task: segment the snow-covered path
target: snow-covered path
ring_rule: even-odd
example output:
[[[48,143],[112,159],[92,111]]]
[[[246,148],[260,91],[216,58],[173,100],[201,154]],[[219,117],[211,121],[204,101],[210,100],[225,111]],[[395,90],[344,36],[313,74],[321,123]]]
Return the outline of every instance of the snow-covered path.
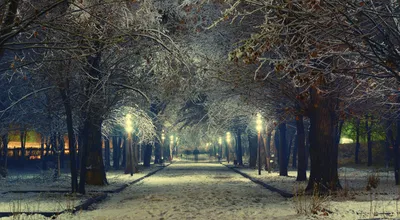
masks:
[[[95,207],[94,211],[86,211],[76,214],[77,219],[165,219],[271,219],[275,218],[284,219],[292,219],[297,217],[291,201],[283,198],[278,194],[269,191],[253,183],[249,180],[237,174],[220,164],[214,163],[175,163],[156,174],[136,184],[129,187],[120,193],[113,195],[108,199]],[[68,216],[59,216],[63,219]]]

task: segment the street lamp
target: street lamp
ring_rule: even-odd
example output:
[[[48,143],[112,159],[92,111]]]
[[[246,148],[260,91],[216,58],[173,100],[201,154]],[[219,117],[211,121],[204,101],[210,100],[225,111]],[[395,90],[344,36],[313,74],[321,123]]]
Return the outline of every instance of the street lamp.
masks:
[[[126,147],[128,148],[127,154],[128,154],[126,158],[127,158],[125,171],[126,175],[128,173],[130,173],[132,177],[133,173],[133,169],[132,152],[133,152],[132,147],[132,139],[131,134],[133,130],[132,122],[132,118],[131,114],[127,114],[125,118],[125,129],[127,133],[128,138],[128,143]]]
[[[229,159],[230,154],[229,156],[230,152],[230,146],[231,134],[232,133],[228,132],[226,134],[227,147],[226,148],[227,160],[228,164],[229,162],[230,157]]]
[[[261,114],[259,113],[257,113],[256,125],[256,129],[258,133],[258,174],[261,175],[261,144],[260,146],[261,139],[260,141],[261,137],[262,125],[262,121]]]
[[[219,137],[218,140],[219,145],[218,154],[218,161],[219,163],[222,156],[222,137]]]
[[[172,135],[170,135],[170,139],[169,154],[169,160],[172,161],[172,149],[174,140],[174,136]]]
[[[160,154],[162,163],[164,162],[163,153],[164,155],[164,146],[165,136],[165,132],[166,131],[162,130],[161,139],[162,140],[161,147],[160,152],[161,150]]]

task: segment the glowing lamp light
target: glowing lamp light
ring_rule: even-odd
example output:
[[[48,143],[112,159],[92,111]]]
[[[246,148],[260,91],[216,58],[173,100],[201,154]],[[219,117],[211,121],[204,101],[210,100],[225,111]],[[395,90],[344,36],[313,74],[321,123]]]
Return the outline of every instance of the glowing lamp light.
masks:
[[[231,137],[231,133],[229,132],[227,132],[226,135],[226,141],[229,142],[230,142]]]
[[[260,132],[262,131],[262,121],[261,114],[259,113],[257,113],[256,126],[257,131]]]
[[[127,114],[125,118],[125,129],[127,133],[131,133],[133,131],[132,120],[132,116],[131,114]]]
[[[162,131],[161,138],[163,142],[165,139],[165,134],[163,129]]]
[[[219,137],[218,142],[220,146],[222,143],[222,137]]]

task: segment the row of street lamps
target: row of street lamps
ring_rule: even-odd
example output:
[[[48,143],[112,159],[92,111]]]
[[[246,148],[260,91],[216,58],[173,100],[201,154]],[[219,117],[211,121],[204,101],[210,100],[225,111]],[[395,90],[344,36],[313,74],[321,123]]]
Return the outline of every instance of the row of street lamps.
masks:
[[[133,127],[132,116],[131,114],[127,114],[125,118],[125,130],[127,134],[128,143],[127,146],[127,153],[128,155],[127,160],[127,164],[126,168],[125,173],[129,173],[133,175],[135,165],[133,159],[134,161],[134,152],[132,144],[132,137]],[[173,149],[174,145],[174,139],[176,145],[180,139],[176,136],[170,135],[169,140],[170,140],[169,151],[170,153],[169,158],[170,162],[173,158],[173,153],[172,155],[173,150],[177,151],[176,147],[175,145],[175,149]],[[161,140],[162,140],[160,156],[161,156],[161,160],[164,160],[164,143],[165,139],[166,139],[164,130],[163,129],[161,136]]]
[[[125,129],[128,135],[128,153],[129,157],[127,157],[127,165],[126,174],[129,170],[131,175],[133,175],[134,167],[134,159],[132,143],[132,131],[133,133],[132,115],[127,113],[125,123]],[[262,139],[261,141],[262,121],[262,117],[260,113],[257,113],[256,124],[256,128],[258,135],[258,172],[261,176],[261,147]],[[226,153],[228,164],[229,162],[229,152],[231,141],[231,133],[227,131],[226,136],[226,142],[227,144]],[[172,152],[174,144],[174,136],[170,134],[169,141],[170,139],[169,150],[170,153],[169,158],[170,162],[173,158]],[[162,143],[161,146],[161,160],[163,160],[163,156],[164,150],[165,133],[163,129],[161,136]],[[218,137],[218,142],[221,147],[219,151],[220,156],[222,156],[222,137]],[[177,143],[179,139],[175,136],[175,143]],[[269,169],[269,157],[267,163]]]

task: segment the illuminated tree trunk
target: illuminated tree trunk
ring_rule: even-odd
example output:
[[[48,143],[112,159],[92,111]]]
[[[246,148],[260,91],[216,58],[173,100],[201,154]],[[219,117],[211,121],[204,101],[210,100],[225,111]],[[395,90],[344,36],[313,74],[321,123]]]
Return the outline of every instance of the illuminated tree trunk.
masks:
[[[309,135],[310,141],[310,149],[311,169],[309,181],[306,190],[311,192],[316,185],[320,192],[327,192],[329,189],[334,191],[341,188],[338,176],[337,167],[338,153],[336,141],[336,126],[338,126],[338,118],[336,112],[335,100],[331,97],[323,97],[317,92],[315,88],[312,88],[310,92],[311,98],[311,105],[309,110],[310,126],[310,131]]]

